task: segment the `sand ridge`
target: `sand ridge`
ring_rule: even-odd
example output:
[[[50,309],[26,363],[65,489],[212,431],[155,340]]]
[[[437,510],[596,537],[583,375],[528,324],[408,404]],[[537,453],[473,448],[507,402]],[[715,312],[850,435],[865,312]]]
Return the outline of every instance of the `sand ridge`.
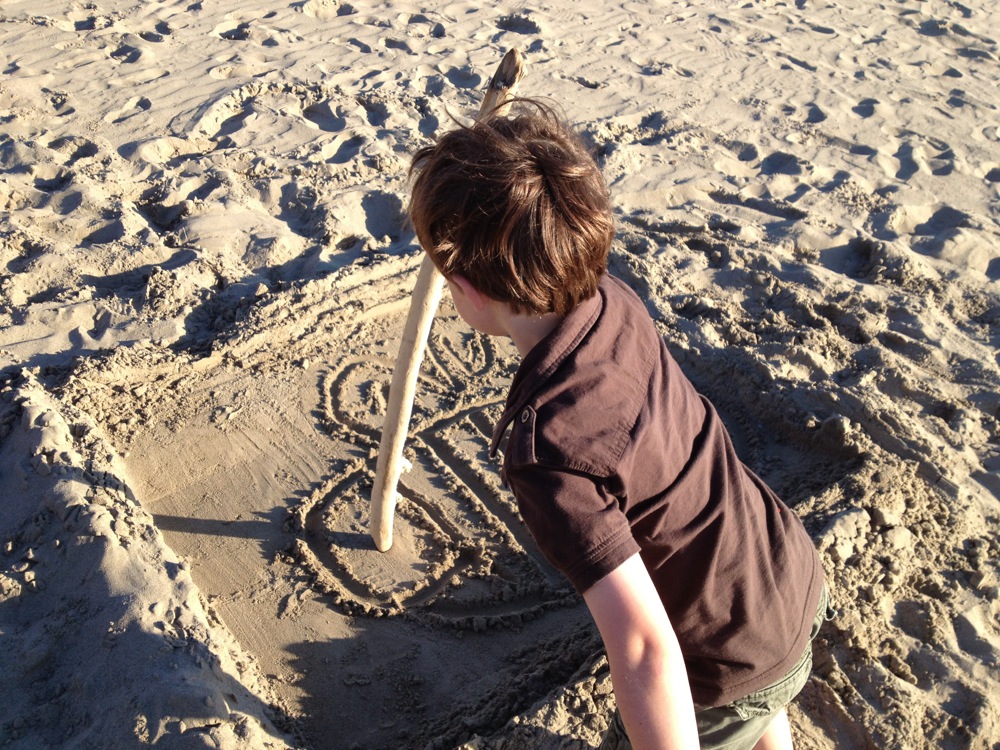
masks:
[[[187,0],[149,4],[16,1],[0,7],[0,535],[0,631],[5,642],[0,744],[20,749],[76,741],[85,746],[586,748],[597,745],[613,705],[606,662],[582,603],[537,553],[486,449],[517,358],[512,346],[466,331],[447,302],[436,320],[418,391],[392,553],[379,555],[366,535],[367,503],[389,380],[419,256],[405,217],[407,155],[477,107],[483,87],[507,47],[520,47],[529,65],[522,91],[555,99],[593,147],[614,194],[618,227],[611,268],[639,292],[684,370],[720,409],[746,462],[796,508],[819,547],[840,616],[820,633],[814,674],[791,714],[798,747],[991,748],[1000,738],[997,694],[1000,455],[1000,230],[997,12],[991,3],[907,0],[889,5],[687,2],[501,4],[242,0],[219,8]]]

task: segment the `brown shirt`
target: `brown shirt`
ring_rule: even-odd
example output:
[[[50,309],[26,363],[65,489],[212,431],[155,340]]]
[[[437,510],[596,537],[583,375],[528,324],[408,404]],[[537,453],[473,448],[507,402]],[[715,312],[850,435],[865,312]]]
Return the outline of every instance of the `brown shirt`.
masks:
[[[738,458],[715,408],[698,394],[671,357],[640,299],[620,280],[605,275],[597,294],[574,310],[524,358],[512,382],[505,410],[495,429],[491,451],[495,452],[508,425],[513,425],[504,451],[503,476],[515,495],[525,523],[544,554],[582,593],[638,551],[649,571],[680,642],[695,703],[701,707],[723,705],[773,683],[793,667],[805,649],[822,587],[822,571],[813,543],[798,518]]]

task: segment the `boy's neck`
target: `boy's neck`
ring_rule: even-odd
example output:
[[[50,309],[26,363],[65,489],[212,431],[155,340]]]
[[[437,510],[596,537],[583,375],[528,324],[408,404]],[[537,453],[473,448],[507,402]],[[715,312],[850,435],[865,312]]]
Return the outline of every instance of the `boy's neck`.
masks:
[[[494,299],[482,292],[464,276],[456,273],[447,278],[447,284],[457,309],[464,321],[474,329],[491,336],[506,336],[512,340],[523,358],[540,341],[559,325],[564,316],[554,313],[531,315],[515,313],[507,303]]]
[[[507,333],[523,358],[544,338],[556,328],[564,317],[555,313],[548,313],[539,316],[533,315],[508,315],[505,320],[505,326]]]

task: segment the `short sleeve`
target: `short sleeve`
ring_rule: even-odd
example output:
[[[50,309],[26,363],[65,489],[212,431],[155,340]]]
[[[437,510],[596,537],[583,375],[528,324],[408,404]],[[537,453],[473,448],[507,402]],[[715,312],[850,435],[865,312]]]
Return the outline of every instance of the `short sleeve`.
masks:
[[[532,464],[512,467],[507,471],[507,479],[527,528],[547,560],[564,574],[578,593],[583,593],[638,551],[639,547],[632,535],[628,521],[615,497],[605,491],[601,483],[591,476]]]

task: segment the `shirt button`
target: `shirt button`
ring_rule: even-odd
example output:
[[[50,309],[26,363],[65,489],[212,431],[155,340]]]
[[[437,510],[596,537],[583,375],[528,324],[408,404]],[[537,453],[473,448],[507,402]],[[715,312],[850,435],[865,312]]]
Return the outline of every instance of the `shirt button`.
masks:
[[[522,423],[526,423],[530,418],[530,414],[529,409],[525,408],[520,415],[520,419]]]

